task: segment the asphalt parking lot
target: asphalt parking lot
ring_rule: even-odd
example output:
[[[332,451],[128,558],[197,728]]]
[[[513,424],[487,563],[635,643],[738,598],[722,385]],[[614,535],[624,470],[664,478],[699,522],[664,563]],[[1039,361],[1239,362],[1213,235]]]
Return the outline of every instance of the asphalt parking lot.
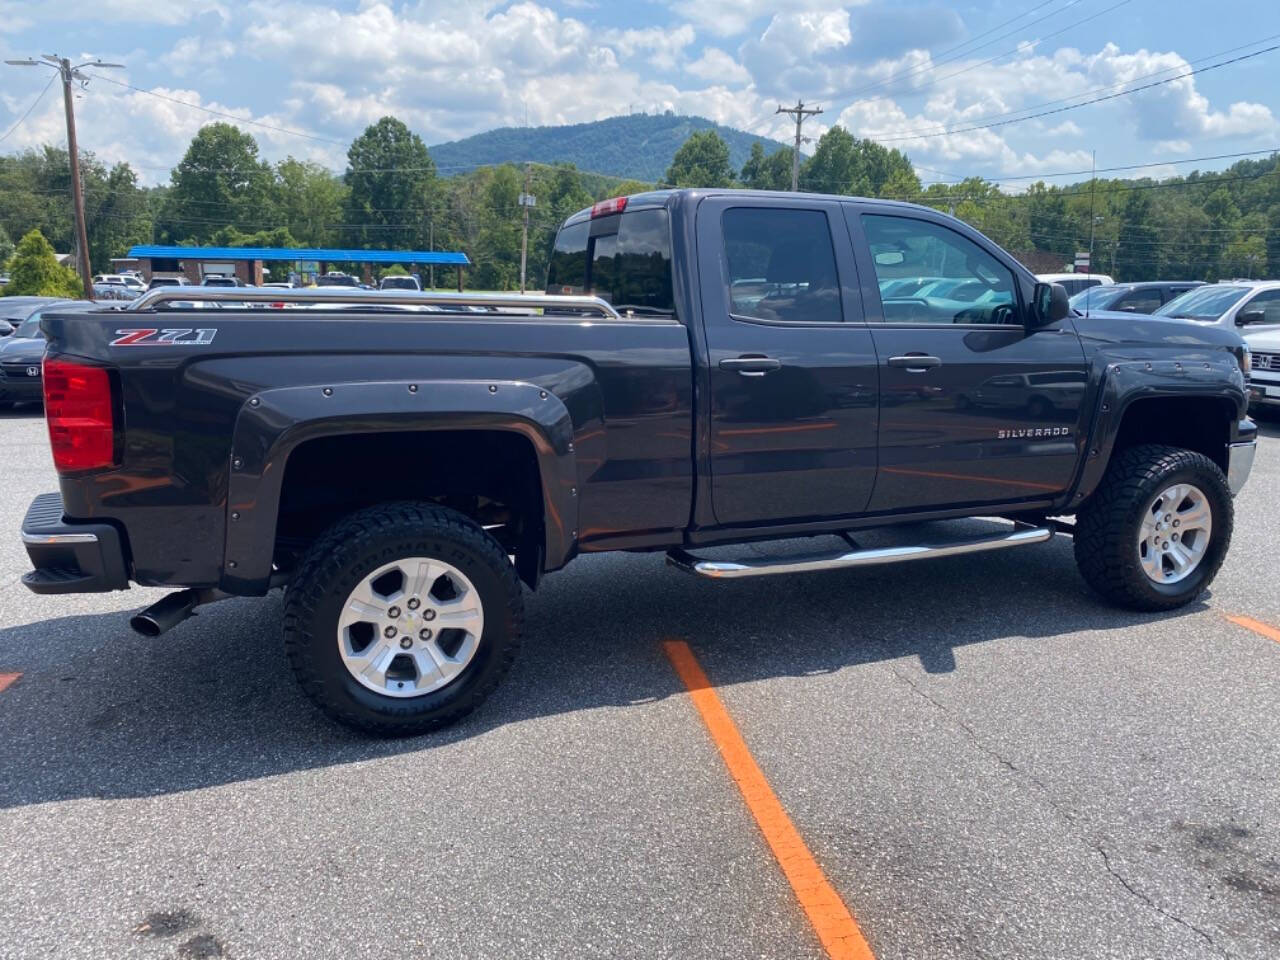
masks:
[[[668,653],[685,641],[790,822],[880,960],[951,958],[1272,958],[1280,954],[1280,552],[1280,424],[1267,423],[1252,480],[1237,501],[1236,542],[1210,595],[1174,616],[1124,614],[1095,600],[1076,573],[1068,540],[1003,553],[854,572],[726,583],[700,582],[666,567],[658,554],[580,559],[529,597],[526,643],[512,674],[480,712],[442,735],[393,742],[364,739],[326,721],[296,689],[279,641],[280,598],[225,601],[156,641],[132,634],[125,615],[163,594],[149,589],[104,596],[36,597],[18,583],[27,563],[16,530],[29,499],[56,486],[38,410],[0,414],[4,509],[0,568],[0,958],[823,957],[823,947]]]

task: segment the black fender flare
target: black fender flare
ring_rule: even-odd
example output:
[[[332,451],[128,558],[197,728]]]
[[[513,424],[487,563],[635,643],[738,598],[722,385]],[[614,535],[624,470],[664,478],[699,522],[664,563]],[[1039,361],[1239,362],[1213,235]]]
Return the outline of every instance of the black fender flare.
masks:
[[[575,550],[577,533],[576,460],[572,417],[563,402],[550,391],[524,381],[427,380],[362,382],[282,387],[264,390],[247,397],[236,418],[230,462],[221,589],[238,595],[264,594],[271,583],[275,533],[286,463],[290,453],[303,443],[316,438],[361,433],[457,430],[503,430],[528,438],[537,458],[543,498],[545,564],[549,570],[563,565]]]
[[[1106,363],[1101,370],[1082,458],[1075,483],[1067,499],[1066,507],[1073,508],[1088,497],[1098,486],[1107,468],[1126,412],[1135,401],[1156,398],[1195,398],[1228,402],[1235,405],[1238,417],[1247,405],[1244,377],[1234,356],[1214,353],[1199,359],[1175,360],[1132,360]]]

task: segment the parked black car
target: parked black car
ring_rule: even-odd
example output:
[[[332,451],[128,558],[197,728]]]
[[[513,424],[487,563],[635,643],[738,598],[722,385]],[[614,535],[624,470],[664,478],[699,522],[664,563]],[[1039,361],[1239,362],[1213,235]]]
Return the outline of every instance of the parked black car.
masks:
[[[546,296],[377,292],[368,302],[441,306],[441,312],[369,311],[359,318],[324,307],[333,290],[220,290],[223,311],[168,310],[163,298],[213,296],[209,291],[155,291],[114,315],[47,312],[46,415],[61,491],[36,498],[21,529],[34,568],[23,582],[41,594],[125,589],[132,583],[185,587],[134,617],[135,628],[154,636],[225,595],[260,596],[282,585],[284,645],[304,691],[332,717],[370,731],[401,734],[432,729],[466,714],[492,691],[516,656],[523,619],[523,591],[584,552],[664,551],[677,569],[712,580],[830,570],[1019,547],[1070,534],[1081,576],[1108,601],[1133,609],[1168,610],[1190,603],[1213,581],[1232,539],[1234,493],[1247,479],[1257,430],[1246,414],[1247,349],[1236,331],[1114,312],[1101,319],[1074,314],[1063,287],[1039,282],[1010,255],[962,222],[923,206],[844,197],[720,190],[674,190],[604,201],[567,219],[554,241]],[[700,548],[827,533],[842,536],[836,549],[768,557],[753,547],[711,559]],[[920,543],[919,520],[996,516],[1008,521],[989,535]],[[867,528],[897,528],[897,545],[862,548],[855,540]],[[234,303],[289,300],[314,309],[251,311]],[[881,295],[889,280],[925,277],[939,283]],[[987,615],[998,618],[1009,585],[992,581]],[[945,279],[980,283],[983,292],[955,300]],[[463,313],[470,305],[522,312]]]
[[[14,330],[13,334],[0,342],[0,409],[23,403],[42,403],[42,361],[46,345],[45,336],[39,326],[44,310],[55,307],[61,313],[71,313],[94,309],[97,305],[90,301],[80,301],[51,299],[48,303],[36,305],[30,315]]]
[[[1152,314],[1164,304],[1192,289],[1204,285],[1202,281],[1157,281],[1095,286],[1078,292],[1070,298],[1071,306],[1078,311],[1108,310],[1144,314]]]

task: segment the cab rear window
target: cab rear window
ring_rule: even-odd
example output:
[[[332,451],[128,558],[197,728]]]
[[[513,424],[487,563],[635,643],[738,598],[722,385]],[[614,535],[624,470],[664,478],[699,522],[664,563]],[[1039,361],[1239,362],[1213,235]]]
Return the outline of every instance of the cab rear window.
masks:
[[[629,210],[621,214],[573,224],[562,228],[557,235],[550,260],[546,290],[550,294],[585,294],[599,296],[620,309],[630,309],[640,312],[673,312],[669,218],[666,209]]]

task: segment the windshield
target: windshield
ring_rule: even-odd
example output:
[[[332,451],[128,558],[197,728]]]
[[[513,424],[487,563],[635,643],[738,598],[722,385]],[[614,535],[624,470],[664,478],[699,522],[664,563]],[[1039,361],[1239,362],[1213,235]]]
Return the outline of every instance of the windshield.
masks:
[[[14,338],[34,338],[43,336],[39,327],[41,313],[37,312],[30,317],[17,327],[13,334]]]
[[[1183,294],[1154,311],[1154,315],[1175,317],[1203,321],[1215,321],[1249,293],[1250,288],[1237,286],[1214,286],[1201,287]]]
[[[1107,286],[1093,286],[1079,292],[1070,297],[1069,302],[1071,307],[1079,311],[1083,311],[1087,309],[1105,309],[1113,302],[1116,297],[1127,291],[1123,289]]]

